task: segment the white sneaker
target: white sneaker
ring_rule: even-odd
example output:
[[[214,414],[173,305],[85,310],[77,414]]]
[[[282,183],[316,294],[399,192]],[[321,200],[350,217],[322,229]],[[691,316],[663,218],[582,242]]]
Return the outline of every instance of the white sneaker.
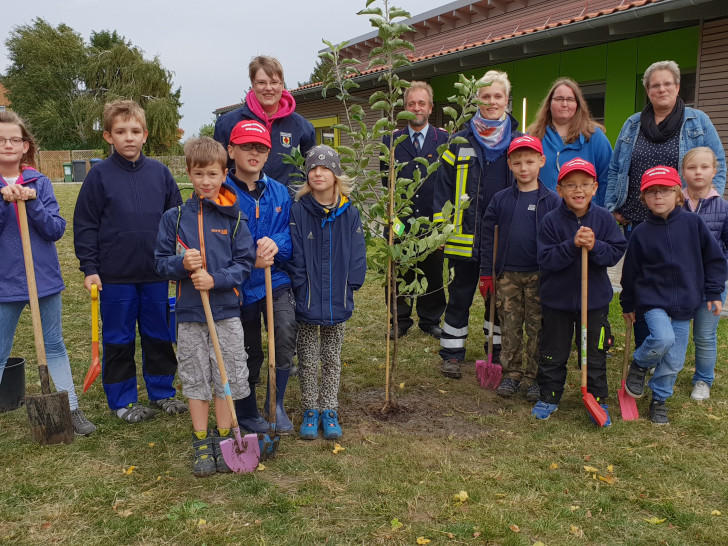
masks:
[[[692,399],[700,401],[705,400],[710,398],[710,386],[706,382],[702,381],[697,381],[695,384],[691,394]]]

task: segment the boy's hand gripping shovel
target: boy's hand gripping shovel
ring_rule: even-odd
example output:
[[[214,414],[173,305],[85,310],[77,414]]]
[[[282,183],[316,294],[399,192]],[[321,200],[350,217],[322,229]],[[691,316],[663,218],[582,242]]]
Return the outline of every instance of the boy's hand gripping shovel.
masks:
[[[232,428],[234,435],[234,439],[232,438],[221,441],[219,445],[225,462],[232,471],[238,473],[246,473],[253,472],[257,467],[260,457],[258,438],[256,434],[248,434],[242,437],[240,431],[223,359],[209,301],[209,294],[207,290],[200,290],[201,297],[208,327],[213,344],[219,371],[224,388],[226,401],[232,417]]]
[[[270,266],[265,268],[266,304],[268,340],[268,363],[269,367],[268,384],[268,416],[270,424],[269,432],[263,435],[260,444],[261,460],[275,457],[278,450],[280,440],[280,436],[276,430],[277,397],[276,382],[275,357],[274,317],[273,308],[272,277]]]
[[[607,416],[604,410],[599,404],[592,394],[587,392],[587,328],[588,306],[588,252],[587,248],[582,246],[581,304],[581,388],[583,401],[589,413],[600,428],[606,423]]]
[[[628,374],[630,357],[630,344],[633,325],[630,321],[625,320],[625,343],[621,384],[618,394],[621,416],[624,421],[639,420],[639,415],[635,399],[627,393],[625,387],[626,379]]]
[[[83,385],[83,391],[85,394],[101,372],[101,366],[99,356],[99,325],[98,321],[99,315],[99,303],[98,286],[92,283],[91,288],[92,310],[92,362],[85,377]]]
[[[480,384],[481,388],[487,388],[494,391],[499,386],[502,376],[502,365],[493,362],[493,343],[495,312],[495,305],[496,301],[495,294],[496,262],[498,243],[498,226],[496,225],[494,231],[493,256],[493,266],[492,270],[493,282],[493,291],[490,295],[490,303],[489,316],[490,326],[488,340],[488,350],[487,361],[481,360],[476,360],[476,375]]]

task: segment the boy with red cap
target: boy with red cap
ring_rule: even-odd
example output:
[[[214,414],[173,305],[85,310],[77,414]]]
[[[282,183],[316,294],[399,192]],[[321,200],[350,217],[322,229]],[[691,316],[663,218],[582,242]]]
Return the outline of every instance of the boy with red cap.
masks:
[[[525,135],[513,139],[508,150],[508,165],[518,184],[497,192],[489,204],[482,221],[481,234],[480,292],[486,300],[496,284],[495,298],[501,324],[502,344],[500,362],[503,367],[503,378],[496,391],[500,396],[509,397],[521,390],[530,402],[538,400],[540,390],[536,382],[539,349],[538,342],[541,325],[541,308],[539,294],[539,268],[537,258],[537,237],[538,227],[546,214],[557,207],[560,201],[558,194],[548,189],[538,178],[540,169],[545,163],[541,141],[533,136]],[[494,272],[493,263],[494,232],[498,225],[498,247]],[[527,338],[524,351],[523,331]]]
[[[236,412],[241,426],[252,432],[266,432],[270,426],[257,410],[255,385],[260,382],[260,371],[264,358],[262,347],[261,320],[266,314],[265,268],[270,266],[272,279],[276,368],[276,425],[280,434],[293,431],[293,425],[283,409],[283,400],[292,367],[296,344],[295,302],[290,278],[281,266],[291,258],[292,246],[289,225],[291,198],[287,188],[262,172],[271,151],[271,136],[269,130],[257,120],[243,120],[236,124],[231,132],[228,153],[235,166],[228,170],[227,184],[236,189],[241,210],[248,216],[248,226],[256,245],[256,260],[254,268],[241,287],[243,298],[241,317],[248,360],[250,395],[236,402]],[[265,417],[271,411],[266,402]]]
[[[611,335],[608,313],[613,291],[606,269],[618,263],[628,243],[608,210],[591,203],[597,192],[596,171],[592,164],[580,158],[576,158],[562,165],[557,182],[557,190],[562,199],[560,206],[545,216],[538,233],[538,261],[541,272],[541,297],[543,320],[540,361],[537,377],[541,395],[531,412],[538,420],[546,420],[558,408],[565,384],[568,360],[576,327],[580,322],[581,300],[581,259],[582,246],[588,250],[588,309],[587,352],[588,392],[592,394],[607,414],[606,426],[611,425],[606,402],[608,391],[606,373],[606,353],[610,347]]]
[[[690,322],[700,305],[706,305],[717,317],[722,309],[721,295],[728,272],[725,257],[719,245],[700,215],[686,213],[682,207],[684,200],[680,176],[673,167],[657,166],[645,171],[641,180],[641,199],[650,211],[645,221],[634,229],[626,255],[622,272],[620,301],[625,319],[631,323],[635,323],[635,313],[644,316],[650,332],[642,345],[635,350],[625,386],[627,393],[636,398],[644,396],[644,382],[648,369],[655,367],[655,372],[648,385],[652,391],[652,400],[649,409],[649,419],[657,425],[669,424],[665,402],[672,394],[677,374],[683,368],[689,337]]]

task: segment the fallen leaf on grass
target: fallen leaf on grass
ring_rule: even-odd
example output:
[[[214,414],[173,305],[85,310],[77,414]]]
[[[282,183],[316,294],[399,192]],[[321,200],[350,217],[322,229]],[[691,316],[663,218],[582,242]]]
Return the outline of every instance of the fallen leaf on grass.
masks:
[[[405,385],[405,382],[403,382],[399,384],[399,388],[402,389],[404,389]]]
[[[42,525],[42,529],[46,530],[50,528],[51,527],[51,523],[50,522],[46,522]]]
[[[336,443],[335,442],[334,448],[332,451],[333,454],[337,454],[343,451],[345,451],[346,448],[342,447],[340,444]]]
[[[609,473],[613,473],[614,469],[612,464],[608,464],[610,465],[607,465],[607,472]]]
[[[591,459],[591,455],[584,455],[583,459],[587,462],[589,462]]]
[[[161,481],[161,476],[157,476],[156,482],[157,481]]]
[[[595,473],[598,472],[598,468],[597,468],[590,466],[583,466],[584,470],[591,473]]]
[[[431,540],[426,538],[423,536],[416,538],[416,541],[419,546],[420,545],[428,544],[432,541]]]
[[[533,543],[532,546],[547,546],[541,541],[537,541]]]
[[[197,523],[198,526],[203,526],[207,523],[205,519],[200,518]]]
[[[603,476],[599,475],[598,478],[599,480],[604,482],[610,485],[613,485],[617,480],[615,477],[611,476]]]
[[[579,507],[575,505],[571,505],[570,507],[570,511],[573,512],[579,509]]]
[[[481,534],[481,532],[480,531],[476,531],[473,533],[473,537],[476,538],[478,538]]]
[[[120,516],[125,518],[130,516],[133,513],[132,510],[128,509],[125,510],[117,512]]]
[[[262,524],[262,520],[258,519],[257,519],[253,521],[255,525],[260,525]]]
[[[574,535],[579,538],[583,538],[584,536],[584,531],[579,527],[571,524],[570,529],[570,533]]]
[[[708,413],[710,414],[707,414],[708,419],[716,420],[718,421],[722,419],[721,417]]]
[[[648,518],[644,518],[644,521],[654,525],[659,524],[665,522],[667,518],[658,518],[655,516]]]
[[[393,518],[390,523],[393,530],[399,529],[399,528],[403,526],[403,524],[397,519],[399,518]]]
[[[147,445],[150,447],[154,447],[155,445],[155,443],[151,442]]]
[[[554,462],[550,464],[549,468],[552,470],[558,469],[559,467],[560,466],[556,463]]]
[[[446,394],[447,392],[446,390],[438,389],[438,393],[439,392],[442,394]]]
[[[469,498],[467,491],[461,490],[460,492],[454,495],[453,496],[454,500],[462,503],[467,501]]]
[[[515,533],[519,533],[520,531],[520,529],[518,525],[513,524],[509,526],[509,528],[510,530]]]
[[[261,463],[259,463],[256,469],[258,471],[263,471],[267,468]]]
[[[126,475],[131,475],[133,472],[137,467],[135,466],[131,466],[126,469],[123,469],[123,473]]]
[[[710,514],[712,516],[720,516],[722,515],[721,511],[717,510],[712,510]]]

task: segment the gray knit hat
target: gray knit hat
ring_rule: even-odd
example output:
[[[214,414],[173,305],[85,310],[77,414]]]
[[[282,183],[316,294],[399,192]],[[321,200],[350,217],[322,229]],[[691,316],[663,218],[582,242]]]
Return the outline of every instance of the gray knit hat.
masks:
[[[339,154],[334,149],[326,145],[318,145],[311,148],[308,152],[306,158],[305,166],[306,176],[315,166],[322,166],[327,168],[333,172],[336,176],[341,176],[342,173]]]

